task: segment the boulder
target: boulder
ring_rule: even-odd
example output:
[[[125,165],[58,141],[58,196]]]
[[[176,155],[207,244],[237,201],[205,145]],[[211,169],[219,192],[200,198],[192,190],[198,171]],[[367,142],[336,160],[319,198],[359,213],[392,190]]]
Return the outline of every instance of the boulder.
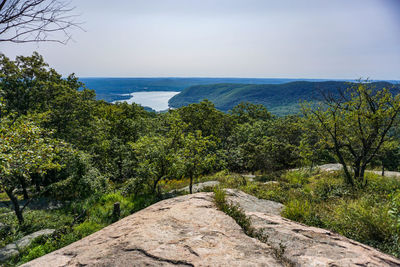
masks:
[[[123,219],[91,235],[66,247],[25,264],[24,266],[129,266],[380,266],[400,266],[400,260],[379,251],[326,230],[307,226],[282,218],[279,213],[283,206],[271,201],[261,200],[236,190],[227,190],[227,200],[240,206],[251,219],[253,226],[260,231],[259,239],[248,237],[232,218],[217,209],[213,201],[213,193],[200,193],[188,195],[162,201]]]

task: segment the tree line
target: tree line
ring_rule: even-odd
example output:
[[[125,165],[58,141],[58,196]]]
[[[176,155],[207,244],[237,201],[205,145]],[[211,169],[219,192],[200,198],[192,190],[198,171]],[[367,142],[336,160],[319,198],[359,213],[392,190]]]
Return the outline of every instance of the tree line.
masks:
[[[248,172],[271,172],[332,162],[343,164],[345,181],[355,187],[363,187],[365,168],[372,166],[380,166],[384,169],[396,170],[399,165],[398,124],[400,98],[390,88],[379,90],[370,87],[368,82],[354,83],[334,97],[326,94],[320,103],[302,103],[302,114],[277,117],[270,114],[264,106],[247,103],[241,103],[226,113],[219,111],[207,100],[163,113],[149,112],[139,105],[122,103],[114,104],[96,100],[95,91],[86,88],[73,74],[64,78],[47,64],[38,53],[25,57],[21,56],[12,61],[3,54],[0,58],[0,186],[12,202],[19,222],[24,223],[23,212],[26,205],[21,207],[18,200],[20,195],[27,200],[44,196],[64,200],[82,199],[117,188],[128,194],[139,196],[146,194],[161,195],[160,182],[175,179],[189,179],[191,192],[196,178],[221,170],[241,173]]]

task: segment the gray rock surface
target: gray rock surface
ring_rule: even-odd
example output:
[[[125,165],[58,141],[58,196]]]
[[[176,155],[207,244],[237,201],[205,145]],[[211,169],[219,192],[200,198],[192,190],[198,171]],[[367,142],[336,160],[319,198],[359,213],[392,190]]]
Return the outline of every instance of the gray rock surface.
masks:
[[[388,177],[400,178],[400,172],[390,171],[386,171],[385,170],[384,175]],[[375,174],[381,175],[382,173],[382,171],[369,171]]]
[[[29,246],[35,238],[42,236],[44,236],[51,235],[56,230],[52,229],[45,229],[33,233],[22,238],[8,245],[1,249],[0,250],[0,262],[3,262],[14,256],[18,255],[20,250],[21,250]]]
[[[192,191],[193,189],[193,193],[196,193],[201,191],[207,187],[211,187],[219,185],[221,183],[218,181],[206,181],[201,183],[193,184]],[[177,190],[173,190],[176,192],[189,192],[189,186],[187,186]]]
[[[280,203],[268,200],[259,199],[253,196],[247,194],[241,191],[234,189],[226,189],[227,200],[235,205],[239,205],[244,211],[249,212],[257,212],[276,215],[280,216],[280,214],[284,206]]]
[[[307,226],[287,220],[279,215],[282,205],[271,201],[260,200],[237,190],[227,190],[228,200],[241,206],[257,229],[263,232],[263,241],[246,236],[233,219],[215,208],[212,193],[200,193],[164,200],[115,223],[73,244],[28,263],[24,266],[145,266],[289,266],[378,266],[400,266],[400,260],[380,252],[374,249],[326,230]]]
[[[339,171],[343,168],[341,164],[335,163],[337,164],[329,164],[321,165],[316,168],[318,168],[323,171],[331,172],[332,171]],[[400,172],[390,171],[385,171],[385,176],[389,177],[400,178]],[[367,172],[373,173],[379,175],[383,174],[382,173],[381,171],[377,171],[367,170]]]
[[[323,171],[328,171],[326,172],[335,171],[339,171],[343,169],[342,165],[338,163],[333,163],[335,164],[326,164],[318,166],[316,167]]]
[[[245,235],[241,229],[232,218],[217,210],[213,202],[212,193],[197,193],[199,194],[187,195],[162,201],[117,222],[81,240],[55,252],[51,253],[24,265],[25,266],[128,266],[262,266],[284,266],[281,262],[274,257],[273,250],[270,246]]]

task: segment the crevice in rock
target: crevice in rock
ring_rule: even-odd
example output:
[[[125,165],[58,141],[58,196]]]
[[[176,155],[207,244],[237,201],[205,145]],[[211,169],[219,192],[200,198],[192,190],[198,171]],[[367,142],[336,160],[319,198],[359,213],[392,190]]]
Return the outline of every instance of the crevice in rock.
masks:
[[[200,257],[198,253],[193,250],[190,246],[186,245],[184,247],[192,254],[198,257]]]
[[[138,248],[123,248],[123,251],[130,252],[135,251],[133,252],[138,252],[152,259],[157,261],[170,263],[175,265],[179,265],[188,266],[194,267],[194,265],[188,262],[180,260],[176,260],[168,259],[160,257],[153,255],[142,249]]]

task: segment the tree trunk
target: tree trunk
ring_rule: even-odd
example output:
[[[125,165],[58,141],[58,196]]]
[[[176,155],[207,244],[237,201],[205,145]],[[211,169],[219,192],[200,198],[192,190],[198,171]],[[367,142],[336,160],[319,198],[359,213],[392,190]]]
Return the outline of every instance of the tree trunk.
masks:
[[[366,165],[362,165],[360,171],[360,181],[364,182],[363,183],[363,186],[366,186],[367,182],[366,184],[367,181],[365,179],[365,175]]]
[[[382,174],[380,175],[385,176],[385,168],[383,164],[382,165]]]
[[[190,178],[190,183],[189,188],[190,194],[192,194],[193,180],[193,175],[191,175]]]
[[[335,145],[335,150],[337,157],[338,155],[339,162],[343,167],[344,172],[345,174],[346,182],[352,186],[354,186],[354,180],[353,180],[351,175],[349,171],[341,153],[340,152],[339,148]]]
[[[360,178],[360,167],[356,166],[358,167],[354,167],[354,181],[358,181]]]
[[[19,224],[21,225],[24,221],[21,209],[20,209],[17,197],[13,194],[12,190],[5,188],[6,193],[10,199],[13,204],[15,213],[17,217]]]
[[[20,176],[18,176],[18,179],[21,185],[23,192],[24,201],[25,199],[26,201],[29,200],[29,196],[26,188],[26,183],[24,177]]]
[[[163,177],[162,175],[161,177],[159,177],[154,181],[153,188],[153,193],[155,193],[157,188],[157,186],[159,182]]]

